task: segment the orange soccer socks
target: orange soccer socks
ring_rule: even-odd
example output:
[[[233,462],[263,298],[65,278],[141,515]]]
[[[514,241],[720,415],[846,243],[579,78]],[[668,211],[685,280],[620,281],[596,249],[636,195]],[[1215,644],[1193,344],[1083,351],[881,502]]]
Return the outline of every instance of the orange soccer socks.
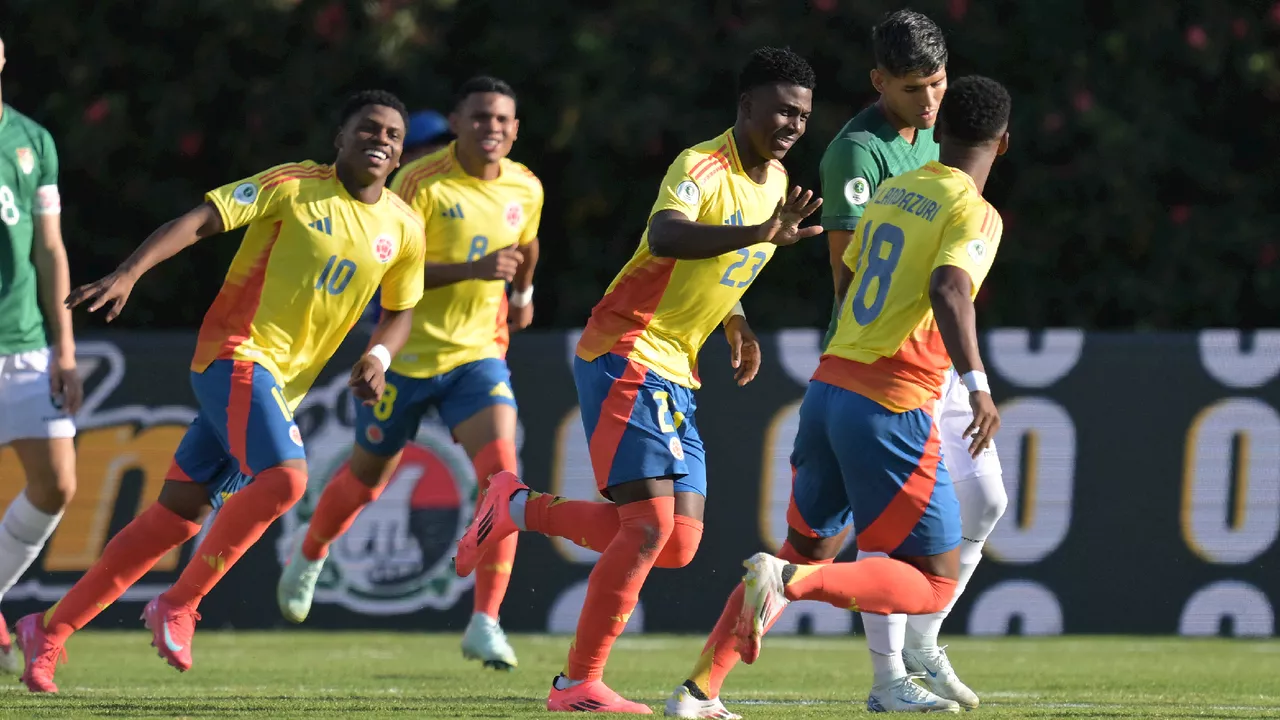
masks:
[[[200,531],[200,524],[186,520],[156,502],[118,532],[105,547],[101,556],[63,598],[44,614],[44,627],[51,639],[62,643],[73,632],[81,628],[118,598],[168,553],[194,537]]]
[[[639,592],[663,547],[674,530],[674,497],[662,497],[618,506],[619,529],[598,560],[589,577],[588,587],[574,642],[570,651],[566,675],[571,681],[589,681],[601,679],[608,656],[614,642],[624,629],[638,600]]]
[[[306,472],[290,468],[277,466],[259,473],[249,485],[228,498],[214,519],[211,528],[177,581],[161,598],[167,604],[194,610],[201,600],[225,574],[262,535],[270,524],[291,507],[304,494],[306,483]]]
[[[867,612],[885,615],[899,613],[914,615],[938,612],[947,605],[954,593],[957,581],[928,574],[905,562],[884,557],[870,557],[858,561],[821,566],[789,565],[784,572],[785,594],[788,600],[816,600],[856,612]]]
[[[496,620],[509,584],[518,543],[518,532],[505,538],[481,559],[476,569],[473,611],[487,616]],[[518,469],[517,451],[513,440],[497,439],[484,446],[472,460],[482,493],[488,488],[490,476],[502,471],[517,473]]]
[[[325,488],[315,508],[302,544],[302,555],[309,560],[319,560],[327,556],[329,545],[349,529],[362,509],[377,499],[384,487],[371,488],[360,481],[345,465]]]
[[[523,529],[554,537],[564,538],[581,547],[601,552],[610,544],[620,528],[619,509],[613,503],[570,499],[529,490],[523,513]],[[699,546],[704,527],[702,522],[676,514],[671,536],[660,552],[654,564],[655,567],[672,569],[684,567],[691,562]]]
[[[721,616],[705,644],[704,649],[685,685],[698,699],[709,699],[718,697],[724,680],[740,659],[734,632],[741,611],[744,598],[744,587],[740,582],[731,595]],[[777,556],[790,563],[802,564],[828,565],[832,560],[814,561],[803,557],[786,541]]]

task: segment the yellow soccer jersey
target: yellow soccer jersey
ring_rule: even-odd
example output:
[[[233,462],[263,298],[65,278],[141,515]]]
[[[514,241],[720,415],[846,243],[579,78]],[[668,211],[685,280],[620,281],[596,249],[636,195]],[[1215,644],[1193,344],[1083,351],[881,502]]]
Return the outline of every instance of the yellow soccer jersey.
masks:
[[[424,221],[426,229],[426,263],[450,264],[474,261],[490,253],[515,244],[525,245],[537,238],[543,202],[543,188],[534,174],[521,164],[503,158],[499,177],[489,182],[466,174],[457,161],[455,144],[404,166],[391,185]],[[403,351],[392,362],[393,371],[411,377],[432,377],[477,360],[504,357],[508,342],[506,285],[501,280],[469,280],[426,290],[414,313],[414,329]]]
[[[206,193],[206,199],[217,208],[226,231],[249,225],[217,297],[204,316],[191,369],[202,373],[215,359],[251,360],[267,369],[282,387],[286,404],[294,410],[380,286],[383,307],[394,310],[412,309],[423,295],[423,227],[415,212],[386,188],[377,204],[366,204],[351,197],[331,167],[308,161],[278,166]]]
[[[701,387],[697,372],[697,354],[706,339],[724,319],[773,254],[776,245],[766,242],[709,259],[681,260],[653,256],[649,249],[647,227],[637,250],[596,305],[577,346],[577,355],[588,362],[610,352],[639,362],[666,379],[691,389]],[[788,190],[787,173],[780,163],[771,161],[765,183],[757,184],[744,173],[731,129],[716,138],[687,149],[676,158],[664,178],[650,216],[665,210],[677,210],[690,220],[706,224],[757,225],[769,219]]]
[[[838,327],[813,378],[863,395],[898,413],[919,408],[938,396],[951,363],[933,315],[928,290],[932,271],[944,265],[959,267],[969,273],[975,298],[997,253],[1003,229],[1002,217],[981,195],[967,174],[934,161],[882,184],[858,224],[843,260],[855,274],[841,310]]]

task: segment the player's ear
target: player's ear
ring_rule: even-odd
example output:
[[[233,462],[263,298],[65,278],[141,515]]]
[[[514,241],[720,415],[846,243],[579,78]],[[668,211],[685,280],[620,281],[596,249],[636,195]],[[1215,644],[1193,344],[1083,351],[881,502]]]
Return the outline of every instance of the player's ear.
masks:
[[[740,95],[738,109],[739,107],[739,113],[745,118],[749,118],[751,115],[752,101],[749,93],[744,92]]]
[[[518,118],[515,118],[513,121],[511,133],[511,139],[513,143],[518,138],[518,131],[519,133],[520,122]]]
[[[997,156],[1002,156],[1007,152],[1010,138],[1008,131],[1006,130],[1001,136],[997,150]]]
[[[459,136],[460,118],[456,110],[451,112],[448,117],[448,124],[450,131],[455,137]]]
[[[341,152],[343,146],[342,137],[342,130],[340,127],[338,131],[335,135],[334,142],[334,148],[339,152]]]
[[[878,93],[883,94],[884,92],[884,76],[878,68],[872,68],[870,75],[871,84]]]

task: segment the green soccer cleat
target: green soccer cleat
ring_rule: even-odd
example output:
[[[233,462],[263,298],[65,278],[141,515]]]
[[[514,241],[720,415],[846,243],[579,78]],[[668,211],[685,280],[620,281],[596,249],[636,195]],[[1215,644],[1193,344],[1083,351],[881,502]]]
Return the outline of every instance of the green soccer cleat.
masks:
[[[518,663],[514,652],[497,620],[481,613],[474,613],[471,618],[462,640],[462,651],[464,658],[481,661],[484,667],[499,670],[513,670]]]
[[[324,558],[317,560],[310,560],[303,556],[301,538],[305,537],[306,527],[298,535],[299,541],[289,562],[283,570],[277,586],[277,599],[280,611],[284,618],[292,623],[299,624],[306,620],[312,605],[316,585],[325,562]]]

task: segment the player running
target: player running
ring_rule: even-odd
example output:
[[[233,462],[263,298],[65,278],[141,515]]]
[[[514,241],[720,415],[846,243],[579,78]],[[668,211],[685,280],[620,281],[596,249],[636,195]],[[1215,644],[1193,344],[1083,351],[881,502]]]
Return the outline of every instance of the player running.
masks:
[[[28,482],[0,518],[0,599],[34,561],[57,526],[76,488],[73,416],[82,402],[82,384],[77,372],[70,310],[61,303],[70,289],[68,262],[61,232],[57,153],[52,137],[43,127],[8,105],[0,104],[0,369],[0,448],[12,447]],[[0,614],[0,671],[16,673],[22,670],[22,659],[13,647],[6,623]],[[5,65],[4,44],[0,39],[0,72]]]
[[[307,476],[302,437],[291,415],[380,285],[384,312],[367,353],[353,367],[349,382],[357,398],[372,404],[384,394],[384,372],[409,335],[412,309],[423,293],[423,228],[416,214],[384,185],[398,162],[408,114],[398,98],[377,90],[353,95],[341,112],[334,166],[305,162],[278,166],[207,193],[203,204],[161,227],[111,275],[71,292],[67,307],[88,303],[90,312],[105,308],[108,322],[120,314],[136,282],[146,271],[202,239],[248,225],[222,288],[204,317],[191,367],[191,382],[200,410],[180,444],[158,500],[115,535],[86,574],[48,612],[29,615],[17,622],[17,639],[27,655],[22,680],[32,692],[56,692],[53,675],[67,638],[108,606],[164,556],[198,534],[200,517],[210,506],[221,507],[208,532],[174,585],[147,605],[142,615],[161,657],[181,672],[190,668],[198,603],[266,530],[304,493]]]
[[[565,671],[554,680],[547,703],[548,710],[651,714],[649,706],[624,699],[601,681],[611,647],[625,626],[651,567],[678,568],[690,563],[701,540],[706,489],[704,449],[696,425],[697,353],[717,325],[724,325],[739,386],[752,381],[759,367],[760,348],[741,311],[740,298],[778,248],[821,233],[818,227],[799,228],[799,223],[822,204],[807,191],[791,188],[780,160],[803,134],[811,110],[814,73],[806,61],[787,49],[763,48],[754,52],[740,75],[736,124],[719,136],[682,152],[668,169],[638,249],[595,307],[577,347],[574,374],[597,486],[613,504],[568,499],[531,491],[510,472],[495,476],[458,548],[457,573],[466,577],[485,554],[520,529],[565,538],[602,553],[590,575],[587,593]]]
[[[353,452],[349,462],[325,488],[311,520],[280,579],[277,594],[282,614],[292,622],[302,622],[307,616],[330,544],[351,526],[361,509],[378,497],[394,473],[405,444],[415,437],[423,414],[434,406],[473,462],[482,492],[495,472],[518,470],[516,445],[517,408],[505,359],[508,325],[518,331],[532,321],[533,272],[538,256],[537,234],[543,201],[542,185],[524,165],[506,159],[518,132],[515,94],[507,83],[490,77],[477,77],[462,84],[451,123],[459,138],[444,149],[403,167],[391,186],[426,222],[426,291],[414,312],[414,328],[403,352],[392,363],[381,402],[357,409]],[[518,539],[512,535],[488,554],[477,572],[473,614],[462,641],[463,655],[493,668],[512,669],[518,662],[498,622],[498,612],[509,582]],[[514,286],[509,302],[505,282]]]
[[[938,159],[939,147],[932,132],[946,87],[947,48],[941,30],[926,16],[905,9],[888,15],[873,31],[873,46],[876,63],[870,78],[882,99],[853,118],[834,139],[822,158],[821,171],[824,198],[823,225],[827,229],[837,303],[821,349],[831,340],[852,274],[842,259],[867,202],[875,195],[881,182]],[[920,616],[861,614],[873,668],[872,699],[887,709],[913,707],[932,698],[913,683],[902,683],[909,673],[921,677],[932,693],[976,709],[980,698],[956,676],[944,648],[938,646],[938,633],[954,602],[936,614]],[[981,557],[984,543],[1008,505],[998,456],[993,443],[976,458],[970,456],[962,433],[973,420],[967,391],[954,370],[947,374],[939,418],[942,454],[960,502],[963,538],[956,598],[963,592]]]
[[[980,196],[995,157],[1006,150],[1010,99],[1003,86],[987,78],[969,77],[956,82],[941,107],[942,159],[882,183],[856,228],[858,243],[847,248],[842,260],[853,272],[853,294],[843,304],[837,330],[805,394],[792,460],[795,476],[787,539],[777,557],[761,554],[749,559],[747,579],[733,593],[690,678],[667,701],[667,715],[689,718],[734,718],[718,699],[720,684],[738,656],[753,663],[763,634],[791,599],[820,599],[865,613],[937,613],[950,604],[960,575],[961,514],[946,466],[939,465],[939,431],[933,420],[952,359],[965,380],[974,417],[962,435],[978,432],[965,452],[976,457],[988,446],[999,423],[978,352],[972,301],[994,258],[1003,227],[998,213]],[[958,712],[958,702],[927,693],[904,675],[894,687],[878,689],[866,701],[870,711]],[[852,522],[860,551],[890,555],[830,566]],[[722,647],[736,648],[727,664]]]

